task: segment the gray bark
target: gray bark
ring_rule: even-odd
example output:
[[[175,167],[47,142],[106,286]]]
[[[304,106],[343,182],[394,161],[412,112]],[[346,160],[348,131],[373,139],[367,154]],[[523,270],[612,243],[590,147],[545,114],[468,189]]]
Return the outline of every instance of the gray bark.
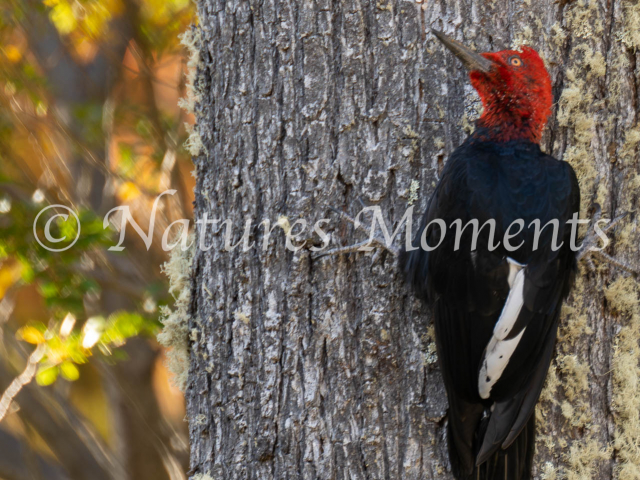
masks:
[[[395,226],[415,198],[414,226],[425,207],[443,163],[469,132],[480,106],[461,66],[428,31],[435,27],[483,51],[500,50],[499,43],[532,45],[544,56],[552,76],[556,105],[543,141],[543,150],[572,163],[580,178],[585,216],[599,203],[608,218],[631,210],[607,252],[638,267],[637,245],[638,161],[638,59],[640,8],[631,0],[556,2],[455,0],[426,2],[346,0],[290,1],[199,0],[201,39],[196,91],[200,94],[196,124],[205,149],[197,158],[196,218],[232,220],[234,245],[241,237],[246,219],[252,219],[251,250],[224,251],[224,229],[208,228],[204,237],[211,250],[197,252],[192,263],[189,378],[187,388],[192,476],[209,475],[215,479],[450,479],[445,434],[447,404],[434,351],[429,314],[403,285],[391,254],[355,254],[311,259],[310,247],[321,240],[310,232],[306,247],[295,253],[286,250],[283,230],[276,227],[264,252],[262,221],[332,219],[323,229],[331,233],[332,246],[351,244],[366,238],[328,209],[330,205],[354,214],[361,209],[357,198],[381,207],[387,221]],[[564,309],[557,351],[537,413],[539,420],[535,478],[640,478],[640,392],[637,384],[640,325],[637,283],[631,275],[594,257],[581,265],[577,286]]]

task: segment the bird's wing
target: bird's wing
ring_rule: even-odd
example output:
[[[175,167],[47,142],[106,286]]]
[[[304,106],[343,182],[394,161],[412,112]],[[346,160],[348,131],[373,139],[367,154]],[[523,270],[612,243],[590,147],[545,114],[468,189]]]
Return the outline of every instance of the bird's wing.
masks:
[[[499,448],[508,448],[528,422],[533,412],[543,386],[553,353],[562,301],[568,292],[575,272],[575,253],[570,251],[571,228],[566,227],[562,233],[563,247],[556,252],[546,248],[533,252],[529,264],[518,272],[517,277],[510,289],[509,295],[484,355],[478,381],[481,396],[494,400],[493,410],[475,463],[480,464],[486,460]],[[564,211],[551,212],[552,217],[567,221],[579,208],[579,189],[575,175],[569,164],[562,164],[561,171],[568,177],[570,188],[567,202],[558,204]],[[510,353],[510,359],[504,366],[495,358],[496,352],[489,347],[509,340],[517,344]],[[499,378],[487,382],[488,371],[492,365]],[[492,384],[488,391],[483,391],[482,385]]]
[[[533,307],[539,306],[550,309],[543,312],[534,312],[526,301],[522,301],[522,310],[514,327],[512,341],[517,341],[517,345],[511,353],[508,362],[503,370],[495,375],[500,375],[487,397],[494,401],[493,408],[482,443],[477,455],[476,464],[481,464],[500,448],[506,449],[518,435],[529,419],[542,389],[553,353],[562,299],[563,284],[565,280],[564,275],[556,274],[558,280],[545,290],[550,294],[546,301],[539,304],[534,303]],[[478,378],[480,394],[486,374],[485,369],[487,350]]]
[[[533,158],[532,162],[546,162],[543,166],[525,162],[509,168],[523,169],[505,180],[497,168],[469,168],[469,159],[486,154],[481,151],[469,152],[463,148],[454,152],[431,199],[414,244],[419,247],[422,229],[436,218],[444,219],[448,227],[455,218],[465,223],[477,217],[481,224],[488,218],[499,218],[497,238],[501,239],[505,228],[516,218],[559,218],[560,238],[566,240],[563,248],[555,252],[549,248],[548,229],[540,237],[541,248],[533,252],[530,232],[526,232],[512,241],[515,246],[523,239],[525,247],[513,254],[502,248],[491,251],[487,248],[487,230],[482,230],[476,251],[469,249],[469,230],[465,230],[459,249],[455,250],[454,237],[449,231],[443,243],[432,253],[420,249],[403,254],[400,265],[419,296],[429,301],[433,308],[439,359],[450,404],[450,431],[463,471],[472,469],[475,452],[480,452],[477,461],[485,459],[499,448],[508,446],[527,423],[540,393],[553,351],[561,302],[569,287],[575,263],[573,252],[569,251],[568,230],[563,222],[579,209],[579,192],[575,175],[568,165],[551,158]],[[497,377],[492,378],[488,396],[479,389],[480,374],[485,360]],[[493,408],[481,446],[475,445],[478,425],[484,409]],[[441,230],[436,224],[426,237],[430,246],[437,245]],[[494,154],[487,152],[485,162],[496,162]],[[508,194],[494,187],[508,185]]]
[[[403,253],[400,259],[400,267],[413,287],[417,296],[429,302],[433,308],[439,361],[449,401],[449,434],[456,448],[449,448],[453,468],[468,472],[472,471],[475,460],[474,442],[475,432],[485,408],[479,400],[477,389],[478,365],[484,346],[477,338],[488,339],[509,289],[504,279],[508,269],[501,253],[482,252],[477,256],[467,248],[455,249],[455,237],[448,229],[443,241],[437,249],[431,252],[420,249]],[[414,240],[414,246],[421,247],[422,233],[426,226],[435,219],[442,219],[448,227],[455,219],[461,219],[465,224],[470,218],[466,203],[472,194],[468,191],[467,167],[462,156],[454,153],[447,163]],[[434,222],[425,236],[428,246],[433,247],[439,243],[442,232],[440,225]]]

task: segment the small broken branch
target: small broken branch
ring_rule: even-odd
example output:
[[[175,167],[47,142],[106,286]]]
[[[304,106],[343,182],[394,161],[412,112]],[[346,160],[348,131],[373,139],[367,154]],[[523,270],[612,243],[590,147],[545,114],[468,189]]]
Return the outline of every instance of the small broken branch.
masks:
[[[391,245],[389,245],[381,238],[371,235],[371,226],[367,229],[360,223],[344,212],[334,207],[329,207],[331,210],[340,215],[340,217],[346,220],[354,226],[354,228],[368,234],[369,238],[367,240],[348,246],[334,248],[324,252],[319,253],[313,257],[316,258],[320,258],[324,256],[358,252],[358,251],[365,252],[369,250],[360,250],[364,247],[371,247],[372,244],[389,252],[396,258],[399,254],[399,250]]]
[[[601,250],[593,249],[600,238],[595,231],[595,226],[601,218],[601,210],[599,205],[596,205],[596,210],[588,231],[584,238],[582,246],[575,257],[577,261],[585,260],[590,269],[595,269],[591,256],[596,256],[609,263],[623,270],[635,275],[640,275],[639,271],[627,262],[615,258]],[[601,229],[603,233],[607,233],[615,228],[621,220],[627,216],[628,211],[618,216],[603,228]]]
[[[42,343],[38,345],[29,357],[24,371],[13,380],[0,399],[0,422],[3,420],[9,410],[13,400],[18,394],[24,386],[31,382],[36,372],[38,362],[42,359],[45,351],[45,344]]]

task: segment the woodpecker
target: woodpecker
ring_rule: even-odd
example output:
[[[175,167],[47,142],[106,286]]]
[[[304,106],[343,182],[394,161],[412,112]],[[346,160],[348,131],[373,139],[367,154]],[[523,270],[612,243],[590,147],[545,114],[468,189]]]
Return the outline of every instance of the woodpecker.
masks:
[[[467,67],[471,84],[480,96],[484,109],[473,133],[454,151],[446,163],[413,243],[414,250],[400,252],[400,268],[417,295],[428,303],[433,311],[437,351],[449,403],[447,434],[450,463],[455,479],[518,480],[531,478],[535,433],[535,409],[554,350],[561,306],[572,285],[576,267],[575,252],[570,248],[572,229],[566,224],[579,209],[580,193],[576,176],[570,165],[542,152],[539,143],[552,106],[551,80],[539,54],[531,47],[480,54],[436,30],[432,33]],[[447,228],[459,218],[463,227],[475,218],[481,226],[474,245],[472,227],[463,229],[456,249],[456,234]],[[492,242],[491,234],[487,220],[495,221],[495,236]],[[555,243],[553,222],[557,222]]]

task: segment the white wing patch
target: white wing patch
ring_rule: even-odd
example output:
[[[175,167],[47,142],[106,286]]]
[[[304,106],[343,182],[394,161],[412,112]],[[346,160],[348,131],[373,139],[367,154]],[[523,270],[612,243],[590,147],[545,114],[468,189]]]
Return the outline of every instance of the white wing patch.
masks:
[[[510,332],[514,325],[517,319],[524,302],[523,298],[524,276],[525,270],[521,266],[514,280],[510,287],[509,293],[500,316],[494,328],[493,336],[502,341]]]
[[[525,331],[526,327],[514,338],[505,341],[516,322],[524,302],[524,284],[525,266],[507,257],[510,267],[508,281],[510,290],[500,316],[494,328],[492,337],[485,350],[484,357],[478,380],[479,395],[484,399],[489,398],[491,390],[502,374]]]
[[[510,288],[513,286],[517,273],[521,271],[526,265],[518,262],[507,256],[507,262],[509,263],[510,271],[509,269],[508,282]]]

